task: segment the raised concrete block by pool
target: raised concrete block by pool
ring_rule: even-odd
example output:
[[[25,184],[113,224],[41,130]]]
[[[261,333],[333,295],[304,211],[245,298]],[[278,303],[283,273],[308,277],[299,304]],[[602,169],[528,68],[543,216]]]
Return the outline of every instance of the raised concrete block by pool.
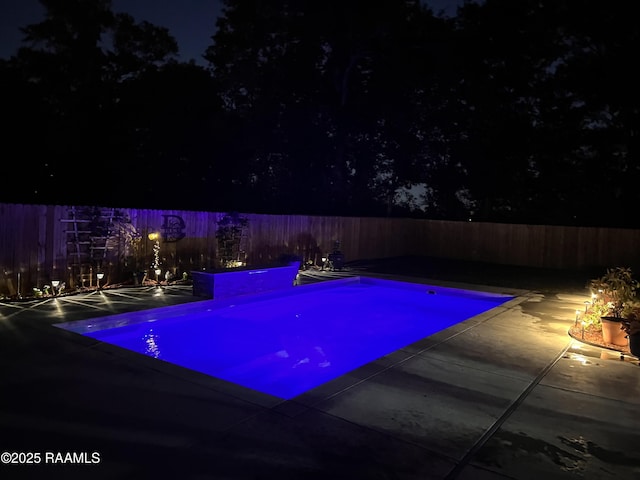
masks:
[[[193,295],[214,299],[225,299],[250,294],[262,293],[291,288],[294,286],[299,269],[299,263],[296,262],[286,266],[263,268],[245,268],[234,270],[225,270],[206,272],[192,271],[193,287]]]

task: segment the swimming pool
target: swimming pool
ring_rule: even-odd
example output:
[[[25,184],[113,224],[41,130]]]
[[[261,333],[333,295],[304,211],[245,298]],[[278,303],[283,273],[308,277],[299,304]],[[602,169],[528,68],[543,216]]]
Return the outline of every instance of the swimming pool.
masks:
[[[453,325],[494,308],[510,300],[513,296],[362,277],[356,277],[294,287],[285,291],[220,300],[204,300],[198,302],[61,324],[56,326],[129,350],[284,399],[290,399],[370,362]]]

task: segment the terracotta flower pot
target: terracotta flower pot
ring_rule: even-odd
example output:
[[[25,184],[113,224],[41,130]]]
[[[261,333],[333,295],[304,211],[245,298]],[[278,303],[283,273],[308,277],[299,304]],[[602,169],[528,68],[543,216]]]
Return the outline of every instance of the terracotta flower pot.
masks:
[[[603,341],[610,344],[621,346],[628,346],[628,340],[626,334],[621,327],[622,326],[621,319],[616,317],[601,317]]]

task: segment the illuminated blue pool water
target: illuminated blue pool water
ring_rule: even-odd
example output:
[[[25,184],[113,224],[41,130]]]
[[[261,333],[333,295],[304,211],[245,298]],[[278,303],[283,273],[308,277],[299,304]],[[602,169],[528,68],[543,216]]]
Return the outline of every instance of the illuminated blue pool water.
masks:
[[[425,285],[364,278],[356,278],[295,287],[277,294],[259,295],[224,301],[208,300],[189,304],[105,317],[62,327],[111,344],[285,399],[292,398],[356,368],[462,321],[505,303],[511,296],[436,287]]]

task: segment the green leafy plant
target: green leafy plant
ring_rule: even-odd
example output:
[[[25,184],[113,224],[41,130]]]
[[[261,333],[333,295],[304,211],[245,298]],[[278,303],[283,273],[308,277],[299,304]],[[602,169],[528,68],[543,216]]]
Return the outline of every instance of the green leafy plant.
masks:
[[[623,310],[621,325],[621,329],[624,330],[627,335],[640,334],[640,301],[635,300],[627,303]]]
[[[622,318],[625,305],[629,304],[636,299],[636,294],[640,285],[633,277],[632,269],[625,267],[615,267],[607,270],[605,275],[590,281],[590,289],[594,298],[593,305],[599,304],[606,306],[606,311],[602,316]]]
[[[608,315],[609,309],[607,305],[595,299],[588,307],[582,316],[583,327],[587,328],[590,327],[601,328],[602,324],[601,318]]]

